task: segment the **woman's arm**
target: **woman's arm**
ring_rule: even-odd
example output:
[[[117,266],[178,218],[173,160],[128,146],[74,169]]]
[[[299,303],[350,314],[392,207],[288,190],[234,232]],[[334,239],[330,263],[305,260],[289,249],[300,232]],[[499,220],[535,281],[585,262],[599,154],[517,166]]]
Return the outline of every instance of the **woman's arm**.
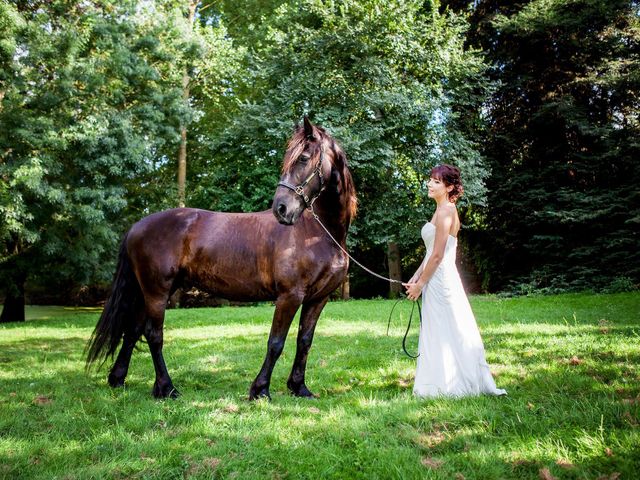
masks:
[[[453,211],[449,212],[439,212],[435,221],[435,226],[436,230],[435,235],[433,251],[417,279],[412,282],[405,284],[407,291],[407,295],[410,300],[415,300],[420,297],[423,286],[429,281],[443,259],[446,245],[451,227],[453,223]]]
[[[411,283],[415,283],[423,272],[427,259],[426,254],[425,257],[421,263],[419,267],[414,274],[407,283],[407,284]]]

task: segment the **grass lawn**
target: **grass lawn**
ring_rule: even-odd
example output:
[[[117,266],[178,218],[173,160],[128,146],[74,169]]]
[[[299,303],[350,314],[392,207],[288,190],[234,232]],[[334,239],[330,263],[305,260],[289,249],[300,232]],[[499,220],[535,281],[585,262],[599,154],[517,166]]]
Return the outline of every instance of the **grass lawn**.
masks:
[[[427,478],[458,479],[636,479],[640,468],[640,293],[603,295],[580,294],[502,299],[488,295],[471,298],[497,385],[508,390],[508,397],[418,400],[411,395],[415,362],[402,354],[401,341],[411,304],[397,307],[389,337],[385,335],[387,319],[393,303],[385,300],[336,302],[328,304],[320,320],[308,363],[307,384],[321,398],[311,401],[288,396],[285,384],[294,357],[296,328],[294,323],[284,352],[275,369],[271,389],[273,401],[247,402],[248,388],[263,362],[273,306],[168,311],[165,334],[165,359],[181,398],[157,402],[150,396],[154,370],[145,344],[134,354],[126,389],[111,389],[105,381],[109,366],[85,374],[82,351],[98,317],[98,312],[57,308],[29,309],[27,323],[0,325],[0,478],[153,478],[322,479],[326,478],[397,479]],[[417,324],[408,340],[411,352],[417,349]]]

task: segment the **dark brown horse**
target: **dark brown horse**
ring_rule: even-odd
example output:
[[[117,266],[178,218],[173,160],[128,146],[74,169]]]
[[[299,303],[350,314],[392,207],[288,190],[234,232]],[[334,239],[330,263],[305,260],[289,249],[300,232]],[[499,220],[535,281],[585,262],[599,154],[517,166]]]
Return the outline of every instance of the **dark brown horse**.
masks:
[[[139,338],[144,335],[148,343],[155,369],[154,396],[160,398],[177,396],[162,355],[164,317],[168,299],[177,288],[191,286],[231,300],[246,301],[275,300],[275,310],[264,363],[249,391],[249,398],[269,397],[270,380],[274,366],[283,349],[289,328],[296,311],[302,306],[295,359],[287,385],[294,395],[308,397],[313,396],[305,384],[305,368],[317,320],[330,295],[344,280],[348,267],[348,259],[329,238],[307,208],[311,205],[329,231],[344,247],[348,228],[356,207],[355,190],[343,151],[325,130],[312,124],[305,118],[304,125],[296,129],[285,154],[281,178],[274,197],[272,210],[256,213],[224,213],[185,208],[174,209],[149,215],[132,226],[122,244],[111,294],[88,345],[87,364],[114,355],[122,339],[122,346],[108,377],[109,384],[114,387],[124,385],[133,349]]]

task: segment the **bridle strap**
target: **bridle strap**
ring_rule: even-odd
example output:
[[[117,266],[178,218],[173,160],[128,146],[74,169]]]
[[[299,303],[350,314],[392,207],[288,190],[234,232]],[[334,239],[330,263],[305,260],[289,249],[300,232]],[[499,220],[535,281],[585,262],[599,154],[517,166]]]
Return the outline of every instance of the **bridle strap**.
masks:
[[[322,146],[320,158],[313,172],[300,184],[295,186],[287,182],[281,181],[277,185],[290,189],[303,199],[306,208],[311,208],[316,199],[317,199],[325,188],[322,166],[324,159],[324,146]],[[307,185],[317,174],[320,181],[320,189],[317,194],[311,200],[304,190]]]
[[[397,283],[402,284],[401,281],[384,277],[372,271],[353,258],[341,245],[333,236],[324,225],[313,209],[313,204],[325,188],[322,166],[324,159],[325,151],[324,144],[321,148],[321,153],[320,158],[314,170],[303,182],[296,186],[284,181],[280,181],[277,185],[291,190],[303,199],[306,207],[311,210],[312,215],[332,240],[346,256],[363,269],[374,276],[392,283]],[[310,200],[304,189],[317,174],[319,177],[321,187],[318,193]],[[415,356],[410,354],[406,347],[406,341],[409,333],[415,305],[415,301],[412,306],[411,313],[405,334],[403,338],[402,345],[405,354],[411,358],[418,358],[419,353]],[[398,302],[395,303],[391,311],[387,328],[387,336],[391,320],[391,316]],[[422,323],[420,303],[418,301],[418,315],[421,323]]]

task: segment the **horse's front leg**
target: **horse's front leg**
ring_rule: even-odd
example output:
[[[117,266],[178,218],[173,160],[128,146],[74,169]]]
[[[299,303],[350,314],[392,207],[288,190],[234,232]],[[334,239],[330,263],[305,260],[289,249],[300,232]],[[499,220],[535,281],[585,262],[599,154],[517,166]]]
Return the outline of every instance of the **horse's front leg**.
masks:
[[[249,399],[253,400],[263,397],[271,398],[269,391],[271,376],[276,362],[282,352],[291,323],[295,314],[301,303],[301,296],[293,294],[288,294],[285,296],[281,296],[276,302],[275,312],[269,337],[267,352],[261,370],[251,385],[249,393]]]
[[[292,370],[287,383],[288,388],[294,395],[302,397],[314,397],[314,395],[307,387],[305,383],[305,374],[308,355],[313,339],[316,325],[321,312],[325,306],[329,298],[327,297],[304,304],[302,309],[297,340],[297,350]]]

